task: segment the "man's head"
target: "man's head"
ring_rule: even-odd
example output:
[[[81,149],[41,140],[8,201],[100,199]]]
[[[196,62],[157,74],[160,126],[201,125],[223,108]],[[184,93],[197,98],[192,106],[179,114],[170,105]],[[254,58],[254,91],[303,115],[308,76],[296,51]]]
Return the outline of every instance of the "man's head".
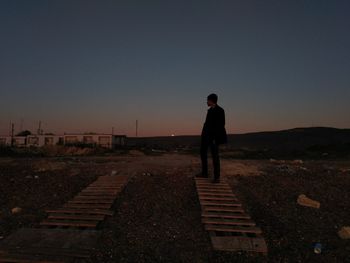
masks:
[[[218,98],[219,97],[215,94],[214,93],[210,94],[207,98],[207,104],[210,108],[211,107],[217,104]]]

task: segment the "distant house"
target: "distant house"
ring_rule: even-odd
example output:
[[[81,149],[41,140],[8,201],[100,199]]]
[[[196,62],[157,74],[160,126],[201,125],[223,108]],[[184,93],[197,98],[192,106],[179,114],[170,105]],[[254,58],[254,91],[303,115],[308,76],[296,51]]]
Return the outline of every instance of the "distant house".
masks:
[[[39,135],[17,136],[13,136],[13,146],[20,147],[40,147],[50,145],[66,145],[83,144],[113,149],[118,146],[122,146],[126,145],[126,135],[98,134],[65,134],[63,135]],[[0,146],[4,145],[11,146],[11,136],[0,136]]]
[[[26,136],[13,136],[15,137],[7,136],[0,136],[0,146],[10,146],[12,145],[18,147],[25,147],[26,145]],[[12,144],[11,142],[12,140]]]
[[[64,140],[64,138],[63,136],[53,135],[31,135],[27,136],[27,146],[30,147],[40,147],[44,146],[51,145],[63,144]]]
[[[0,146],[10,146],[11,144],[11,136],[0,136]]]
[[[14,136],[13,139],[13,145],[17,147],[26,147],[26,136]]]

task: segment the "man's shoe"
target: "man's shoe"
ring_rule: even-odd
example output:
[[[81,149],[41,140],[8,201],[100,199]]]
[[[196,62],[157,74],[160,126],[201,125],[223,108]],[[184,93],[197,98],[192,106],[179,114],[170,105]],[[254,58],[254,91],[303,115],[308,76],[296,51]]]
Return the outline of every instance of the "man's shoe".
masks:
[[[206,175],[202,173],[199,173],[195,175],[195,177],[200,178],[208,178],[208,175]]]
[[[220,183],[220,179],[219,178],[215,178],[211,181],[214,185],[216,183]]]

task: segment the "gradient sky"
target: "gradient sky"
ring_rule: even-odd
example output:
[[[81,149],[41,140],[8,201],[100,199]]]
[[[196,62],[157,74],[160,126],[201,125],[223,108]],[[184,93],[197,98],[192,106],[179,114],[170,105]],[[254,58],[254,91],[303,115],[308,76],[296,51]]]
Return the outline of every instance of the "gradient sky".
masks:
[[[35,130],[40,119],[43,123],[44,132],[110,132],[113,125],[116,133],[135,135],[135,120],[139,119],[139,136],[199,134],[206,114],[206,96],[213,91],[219,95],[219,103],[226,111],[227,130],[231,133],[284,129],[305,126],[329,126],[350,129],[350,1],[322,0],[229,1],[133,0],[118,1],[58,0],[36,1],[0,0],[0,134],[8,134],[10,120],[14,122],[18,132],[21,121],[24,129]]]

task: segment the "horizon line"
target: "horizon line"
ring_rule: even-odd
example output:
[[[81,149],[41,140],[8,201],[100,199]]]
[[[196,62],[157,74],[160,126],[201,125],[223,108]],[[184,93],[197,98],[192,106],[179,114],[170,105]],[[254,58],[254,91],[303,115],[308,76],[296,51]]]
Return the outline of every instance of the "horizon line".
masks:
[[[199,134],[181,134],[177,135],[173,134],[169,135],[163,135],[141,136],[129,136],[125,134],[116,134],[101,132],[103,133],[83,133],[85,132],[80,133],[74,132],[75,133],[63,132],[65,133],[57,134],[56,133],[50,134],[37,134],[33,133],[29,135],[54,136],[75,135],[107,135],[122,136],[126,136],[130,138],[146,138],[167,137],[178,137],[197,136],[202,136]],[[264,133],[279,132],[295,130],[302,129],[328,129],[345,130],[349,130],[350,128],[339,128],[327,126],[311,126],[307,127],[300,127],[290,128],[275,130],[265,130],[259,131],[245,132],[231,133],[227,133],[227,135],[241,135],[259,133]],[[0,135],[2,137],[7,137],[12,135]],[[14,135],[15,138],[18,135]],[[25,131],[27,130],[22,130]]]

